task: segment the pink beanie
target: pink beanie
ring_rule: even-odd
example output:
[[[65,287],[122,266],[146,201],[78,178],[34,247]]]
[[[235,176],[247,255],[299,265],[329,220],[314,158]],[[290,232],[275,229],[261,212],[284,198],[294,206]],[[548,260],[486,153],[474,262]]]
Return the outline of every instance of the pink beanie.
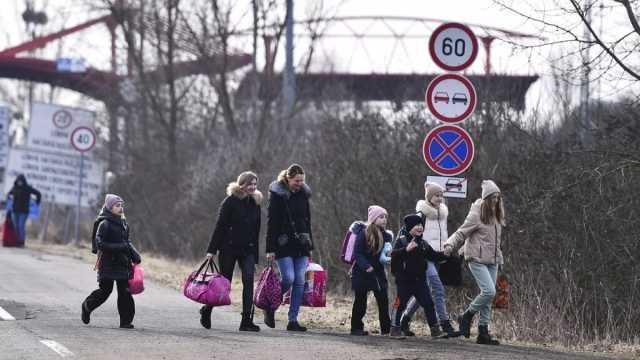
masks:
[[[375,205],[369,206],[368,213],[367,223],[372,224],[379,217],[383,215],[387,215],[387,211],[383,208],[379,206]]]

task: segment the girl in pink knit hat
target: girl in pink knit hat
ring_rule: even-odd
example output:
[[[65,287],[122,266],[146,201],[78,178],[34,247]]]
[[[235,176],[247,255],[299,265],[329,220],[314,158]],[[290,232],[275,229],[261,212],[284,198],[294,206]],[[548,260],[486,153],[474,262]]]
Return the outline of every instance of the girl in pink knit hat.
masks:
[[[367,296],[369,291],[373,291],[378,307],[381,335],[389,335],[391,324],[388,308],[389,303],[387,291],[388,284],[384,267],[385,263],[391,260],[384,255],[385,248],[389,251],[393,235],[386,228],[388,218],[387,211],[379,206],[373,205],[368,208],[368,215],[365,229],[357,234],[354,251],[356,260],[352,269],[352,287],[355,296],[352,310],[351,325],[351,335],[365,336],[369,334],[364,329],[364,325],[362,321],[367,309]]]

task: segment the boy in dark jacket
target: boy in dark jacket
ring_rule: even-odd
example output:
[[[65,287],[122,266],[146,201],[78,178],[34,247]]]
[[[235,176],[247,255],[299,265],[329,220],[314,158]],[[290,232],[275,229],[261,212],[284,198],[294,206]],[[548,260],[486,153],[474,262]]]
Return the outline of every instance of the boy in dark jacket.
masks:
[[[430,328],[432,337],[438,337],[442,334],[437,319],[434,306],[426,280],[426,260],[435,261],[446,259],[444,255],[433,250],[422,238],[423,229],[421,217],[413,213],[404,217],[404,225],[406,230],[406,235],[400,235],[397,239],[391,254],[391,271],[396,278],[397,292],[400,302],[396,315],[395,324],[399,323],[401,329],[405,319],[401,318],[409,300],[413,295],[423,308]],[[400,333],[400,329],[393,327],[392,332]]]

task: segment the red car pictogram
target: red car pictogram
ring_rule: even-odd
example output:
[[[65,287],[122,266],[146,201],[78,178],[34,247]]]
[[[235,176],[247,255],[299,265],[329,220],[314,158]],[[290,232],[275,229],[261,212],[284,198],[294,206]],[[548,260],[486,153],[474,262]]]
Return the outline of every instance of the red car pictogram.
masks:
[[[448,104],[450,99],[448,93],[444,92],[436,92],[435,96],[434,97],[434,103],[438,103],[439,101],[444,102]]]

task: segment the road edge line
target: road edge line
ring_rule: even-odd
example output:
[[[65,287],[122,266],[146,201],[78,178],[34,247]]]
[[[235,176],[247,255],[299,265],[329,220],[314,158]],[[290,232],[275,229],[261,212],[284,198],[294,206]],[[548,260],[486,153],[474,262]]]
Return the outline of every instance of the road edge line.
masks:
[[[44,339],[46,340],[40,340],[40,342],[55,352],[62,357],[67,357],[74,356],[74,355],[71,351],[61,344],[53,340],[48,340]]]
[[[9,313],[1,307],[0,308],[0,319],[4,320],[5,321],[15,321],[16,319]]]

